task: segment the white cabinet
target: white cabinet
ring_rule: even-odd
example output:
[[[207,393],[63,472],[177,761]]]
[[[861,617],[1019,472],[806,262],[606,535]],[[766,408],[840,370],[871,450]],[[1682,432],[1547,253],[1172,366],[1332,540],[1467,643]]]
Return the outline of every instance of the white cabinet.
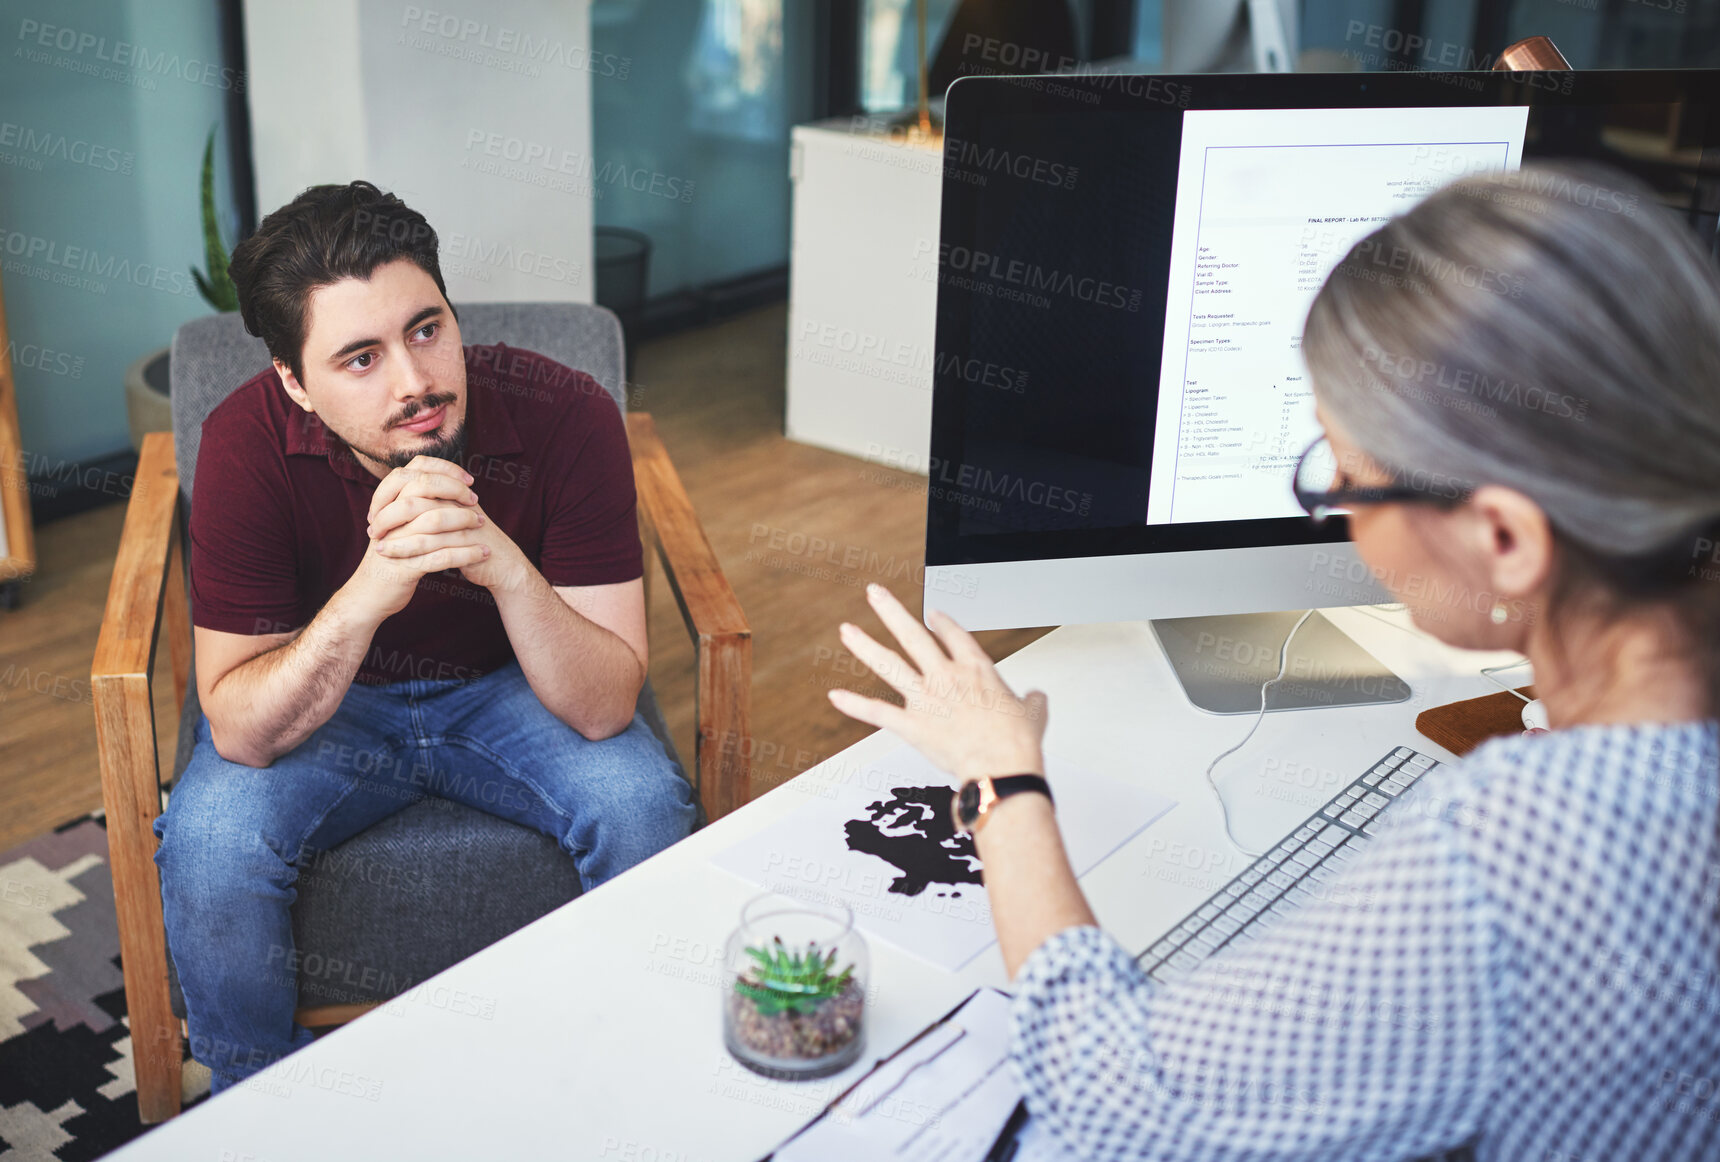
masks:
[[[943,138],[917,142],[883,132],[879,121],[855,118],[798,126],[792,131],[791,176],[794,184],[785,433],[791,439],[922,472],[929,452]]]

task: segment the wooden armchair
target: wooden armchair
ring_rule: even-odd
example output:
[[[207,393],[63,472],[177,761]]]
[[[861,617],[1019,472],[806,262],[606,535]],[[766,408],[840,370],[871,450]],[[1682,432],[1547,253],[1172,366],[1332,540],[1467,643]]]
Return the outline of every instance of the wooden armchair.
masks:
[[[199,431],[203,414],[248,376],[230,380],[214,399],[178,382],[182,347],[197,371],[197,342],[243,348],[236,315],[187,323],[174,343],[174,433],[147,435],[128,506],[91,674],[111,864],[141,1121],[155,1124],[180,1112],[184,1047],[183,1004],[164,928],[153,821],[163,810],[151,687],[157,644],[167,638],[175,700],[181,711],[180,743],[172,778],[186,765],[197,708],[184,542],[189,492],[185,434]],[[362,882],[302,885],[294,910],[295,945],[308,963],[311,952],[385,967],[392,990],[348,997],[307,996],[302,976],[296,1020],[307,1027],[343,1024],[579,894],[578,872],[552,839],[510,822],[444,800],[416,803],[333,850],[384,863],[417,860],[382,893]],[[697,732],[693,773],[701,825],[749,801],[750,630],[648,413],[627,415],[648,584],[657,556],[697,649]],[[626,409],[619,368],[619,327],[607,310],[568,304],[467,304],[459,309],[467,343],[503,342],[545,352],[572,366],[589,366],[512,336],[574,317],[583,344],[599,343],[598,364],[610,353],[609,378],[592,371]],[[457,939],[427,948],[421,920],[428,913],[442,913]],[[679,765],[647,681],[639,708]],[[453,890],[453,881],[486,884],[479,892]]]

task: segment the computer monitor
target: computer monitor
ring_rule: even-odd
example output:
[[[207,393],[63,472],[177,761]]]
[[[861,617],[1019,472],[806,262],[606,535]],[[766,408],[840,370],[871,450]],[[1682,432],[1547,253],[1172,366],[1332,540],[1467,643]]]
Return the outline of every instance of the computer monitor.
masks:
[[[941,237],[915,244],[919,273],[938,282],[932,433],[929,474],[924,602],[973,629],[1152,619],[1168,647],[1180,631],[1192,646],[1213,647],[1226,627],[1169,620],[1389,602],[1350,547],[1342,517],[1316,527],[1301,512],[1289,488],[1294,459],[1318,431],[1299,345],[1306,310],[1326,274],[1355,241],[1441,184],[1469,172],[1517,168],[1528,158],[1583,157],[1607,162],[1640,176],[1712,243],[1720,200],[1716,70],[963,78],[948,90]],[[1180,669],[1185,687],[1205,709],[1253,710],[1277,664],[1278,618],[1228,638],[1259,659],[1216,676],[1217,696],[1201,701],[1199,672]],[[1352,680],[1357,698],[1316,693],[1300,705],[1334,705],[1407,696],[1407,687],[1368,695]],[[1454,277],[1507,278],[1479,270]]]

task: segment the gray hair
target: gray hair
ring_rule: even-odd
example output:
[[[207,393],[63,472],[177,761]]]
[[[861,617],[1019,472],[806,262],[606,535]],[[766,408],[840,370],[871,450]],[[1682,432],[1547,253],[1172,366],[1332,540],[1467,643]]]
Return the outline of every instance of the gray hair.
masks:
[[[1512,487],[1539,503],[1562,542],[1589,559],[1612,563],[1671,552],[1679,578],[1695,573],[1690,548],[1720,523],[1720,271],[1695,236],[1644,184],[1615,170],[1585,163],[1559,163],[1466,177],[1441,189],[1354,246],[1321,287],[1306,320],[1304,352],[1320,402],[1363,451],[1387,468]]]
[[[1634,600],[1662,601],[1677,610],[1706,681],[1710,715],[1720,708],[1720,529],[1720,271],[1694,235],[1643,184],[1616,171],[1587,164],[1558,164],[1459,179],[1351,248],[1317,294],[1306,321],[1303,348],[1317,398],[1363,452],[1391,471],[1443,474],[1472,486],[1489,483],[1511,486],[1541,505],[1561,552],[1549,603],[1556,608],[1580,590],[1610,609]]]

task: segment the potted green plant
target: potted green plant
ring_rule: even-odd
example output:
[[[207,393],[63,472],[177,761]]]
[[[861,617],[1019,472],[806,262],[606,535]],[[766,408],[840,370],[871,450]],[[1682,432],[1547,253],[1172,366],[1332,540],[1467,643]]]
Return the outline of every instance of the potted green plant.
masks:
[[[228,270],[228,251],[221,238],[215,205],[214,152],[216,127],[212,126],[207,136],[200,177],[201,218],[207,273],[192,266],[191,272],[201,295],[217,312],[233,311],[238,309],[237,293]],[[140,450],[143,434],[150,431],[171,430],[172,423],[169,393],[170,347],[164,346],[144,354],[129,366],[125,376],[125,391],[130,432],[134,448]]]
[[[864,1047],[865,1015],[864,979],[868,963],[866,945],[853,926],[851,913],[840,903],[807,903],[768,893],[749,902],[727,947],[723,996],[725,1042],[730,1052],[745,1066],[764,1075],[787,1080],[818,1078],[838,1072],[856,1060]]]

